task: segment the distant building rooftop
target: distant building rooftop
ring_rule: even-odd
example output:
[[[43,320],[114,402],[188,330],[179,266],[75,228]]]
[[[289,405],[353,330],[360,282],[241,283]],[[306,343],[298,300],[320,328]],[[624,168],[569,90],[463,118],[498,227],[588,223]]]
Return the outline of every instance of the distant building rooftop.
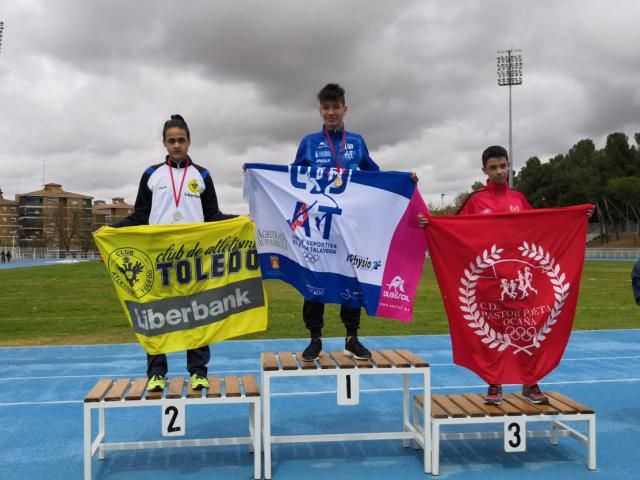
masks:
[[[40,190],[22,194],[19,194],[20,197],[25,196],[58,197],[75,198],[90,199],[94,197],[81,194],[70,192],[65,191],[62,189],[62,185],[55,183],[47,183],[42,190]]]
[[[6,205],[17,206],[18,204],[18,202],[12,200],[6,199],[4,199],[2,190],[0,188],[0,205]]]

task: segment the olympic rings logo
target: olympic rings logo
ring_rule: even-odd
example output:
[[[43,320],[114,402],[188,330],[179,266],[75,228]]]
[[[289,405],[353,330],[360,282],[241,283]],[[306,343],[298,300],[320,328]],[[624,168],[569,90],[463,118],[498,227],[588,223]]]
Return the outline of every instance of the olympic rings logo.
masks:
[[[533,339],[537,332],[536,327],[527,327],[527,328],[519,326],[519,327],[508,326],[505,330],[505,334],[509,336],[513,340],[521,340],[527,342]]]
[[[304,252],[304,260],[308,263],[314,264],[315,263],[320,259],[319,255],[315,254],[307,253],[309,252]]]

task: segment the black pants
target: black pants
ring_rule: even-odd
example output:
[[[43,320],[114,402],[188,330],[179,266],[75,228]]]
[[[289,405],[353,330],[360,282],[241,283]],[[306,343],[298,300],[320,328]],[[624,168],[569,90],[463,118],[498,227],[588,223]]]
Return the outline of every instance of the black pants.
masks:
[[[203,376],[207,376],[207,365],[210,359],[210,349],[208,345],[195,349],[187,350],[187,369],[190,375],[197,374]],[[154,375],[166,376],[168,369],[167,358],[165,354],[155,355],[147,354],[147,374],[150,379]]]
[[[325,304],[318,302],[305,300],[303,306],[303,318],[306,326],[310,331],[312,337],[321,337],[324,325],[324,321],[323,317]],[[341,319],[347,331],[347,336],[356,336],[360,323],[361,308],[351,308],[341,304],[340,315]]]

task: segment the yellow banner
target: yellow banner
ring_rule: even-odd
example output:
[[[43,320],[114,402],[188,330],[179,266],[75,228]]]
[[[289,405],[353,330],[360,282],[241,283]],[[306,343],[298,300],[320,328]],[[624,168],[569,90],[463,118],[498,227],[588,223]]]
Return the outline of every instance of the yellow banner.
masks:
[[[229,338],[267,329],[268,300],[263,286],[259,260],[255,244],[254,225],[247,217],[237,217],[229,220],[194,224],[140,226],[120,228],[104,227],[94,234],[95,241],[112,280],[124,311],[139,341],[148,353],[157,354],[192,349]]]

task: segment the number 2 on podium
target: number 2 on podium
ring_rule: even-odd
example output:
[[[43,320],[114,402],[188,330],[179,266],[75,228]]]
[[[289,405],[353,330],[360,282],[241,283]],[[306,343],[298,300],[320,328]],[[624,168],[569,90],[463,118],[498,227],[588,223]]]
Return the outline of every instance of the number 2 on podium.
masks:
[[[163,402],[162,407],[162,435],[167,437],[172,436],[185,436],[185,406],[183,402]]]

